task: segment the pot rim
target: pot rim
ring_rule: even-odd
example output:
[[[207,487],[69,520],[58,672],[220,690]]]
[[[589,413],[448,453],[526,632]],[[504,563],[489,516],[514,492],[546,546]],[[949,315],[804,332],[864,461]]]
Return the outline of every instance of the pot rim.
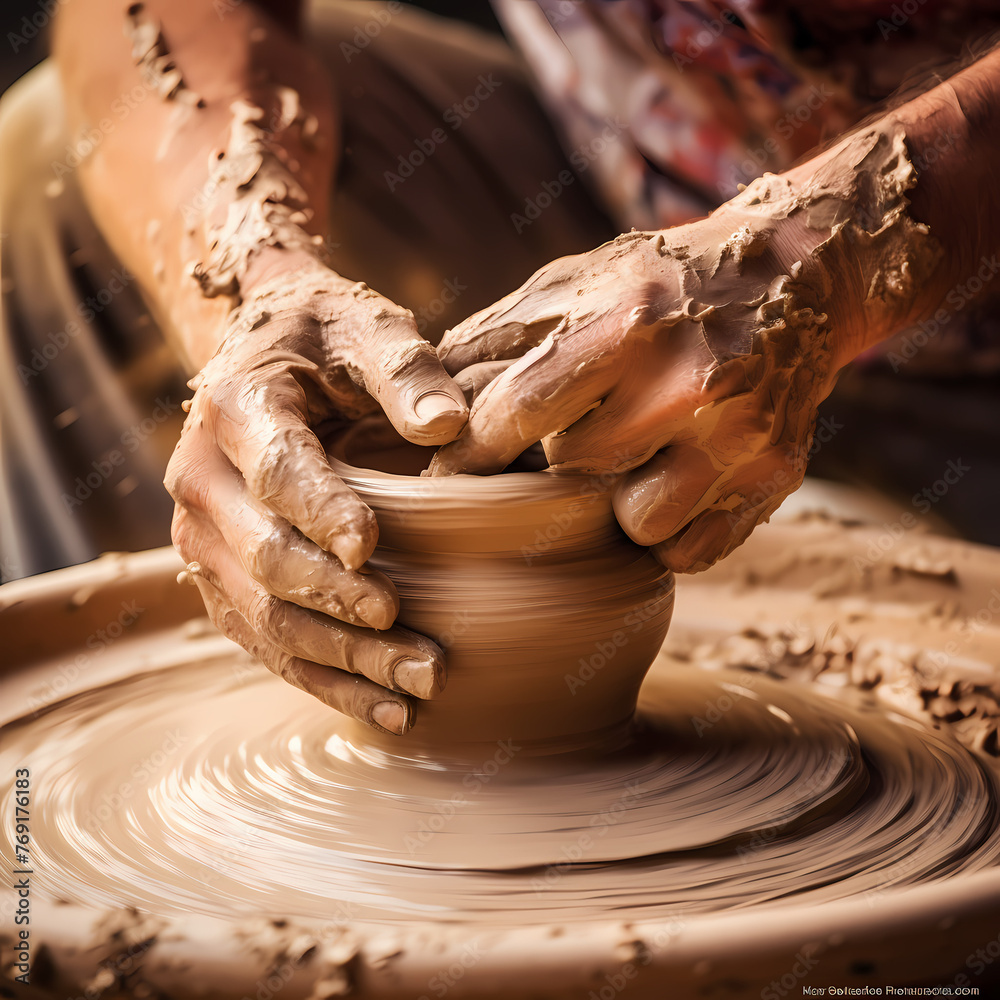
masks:
[[[555,507],[574,505],[611,509],[613,487],[622,474],[569,472],[550,468],[534,472],[516,472],[488,475],[460,474],[436,477],[391,473],[357,465],[346,457],[351,444],[364,433],[384,434],[391,432],[403,444],[408,443],[383,420],[361,419],[327,443],[328,460],[335,473],[351,488],[374,499],[381,510],[412,510],[415,501],[428,502],[436,509],[483,508],[498,502],[509,508],[535,508],[548,505]]]

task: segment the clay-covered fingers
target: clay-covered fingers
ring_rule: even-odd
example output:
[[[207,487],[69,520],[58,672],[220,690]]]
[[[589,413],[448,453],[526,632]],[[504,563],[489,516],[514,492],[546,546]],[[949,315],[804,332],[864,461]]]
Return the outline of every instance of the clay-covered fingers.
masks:
[[[717,483],[721,475],[704,449],[691,444],[678,444],[658,453],[643,465],[626,474],[616,486],[613,501],[615,513],[623,530],[638,544],[652,546],[680,532],[693,518],[718,499]]]
[[[405,734],[414,723],[413,707],[408,698],[394,694],[365,677],[311,661],[290,653],[261,636],[216,586],[200,575],[196,580],[210,617],[218,629],[245,649],[278,676],[338,711],[380,730],[399,735]]]
[[[619,375],[619,368],[611,352],[604,349],[598,332],[584,327],[571,335],[551,334],[521,358],[511,364],[482,391],[472,409],[467,427],[456,441],[439,450],[429,466],[430,475],[449,475],[463,472],[491,473],[500,471],[533,443],[565,430],[595,407],[614,385]]]
[[[539,270],[520,287],[495,303],[470,316],[445,333],[436,351],[448,372],[455,374],[479,363],[515,360],[540,344],[551,334],[565,329],[568,315],[577,299],[577,291],[580,287],[579,268],[583,266],[584,256],[557,259]]]
[[[488,385],[510,367],[513,361],[505,360],[478,363],[470,366],[455,374],[454,380],[464,394],[468,405],[471,407]]]
[[[244,570],[269,593],[305,608],[310,608],[348,623],[379,629],[389,629],[396,617],[399,605],[395,587],[385,575],[371,568],[347,569],[338,558],[312,542],[250,495],[239,477],[220,470],[215,477],[214,488],[205,492],[202,510],[219,529],[230,551],[236,553]]]
[[[422,698],[431,697],[444,687],[443,654],[431,640],[398,627],[381,632],[340,622],[328,616],[274,596],[247,575],[240,562],[211,525],[190,514],[185,519],[175,519],[174,542],[185,557],[193,550],[192,560],[200,563],[203,576],[224,595],[258,636],[286,653],[310,661],[364,675],[387,688],[412,694]]]
[[[692,519],[682,530],[670,538],[652,547],[653,553],[665,567],[679,573],[696,573],[707,569],[746,540],[756,523],[755,519],[746,520],[726,509],[716,509],[702,512]]]
[[[521,301],[509,311],[505,307],[506,299],[496,305],[473,315],[446,333],[437,351],[447,371],[455,374],[475,364],[515,360],[543,342],[548,335],[563,330],[567,324],[561,307],[543,311],[543,315],[531,315],[532,303]]]
[[[679,444],[665,450],[639,468],[629,473],[617,484],[613,500],[615,512],[623,529],[637,543],[654,547],[654,552],[663,565],[676,572],[697,572],[707,568],[737,543],[732,535],[739,527],[729,510],[718,509],[720,474],[705,451],[691,444]]]
[[[190,565],[196,564],[196,578],[210,585],[214,604],[208,608],[216,624],[283,677],[289,658],[362,675],[390,691],[429,698],[444,688],[445,672],[443,653],[431,640],[399,627],[380,632],[347,624],[272,595],[248,576],[216,527],[197,515],[179,508],[175,513],[172,533],[175,546]],[[237,636],[226,622],[230,610],[239,615]],[[249,634],[254,636],[251,649]]]
[[[323,448],[309,425],[311,414],[305,386],[308,376],[296,372],[292,362],[274,361],[246,372],[239,372],[219,381],[210,397],[196,398],[191,417],[203,416],[209,434],[245,480],[248,491],[275,514],[325,550],[334,554],[347,569],[356,570],[369,558],[377,542],[378,530],[373,512],[333,473]]]
[[[217,400],[197,399],[181,441],[168,466],[165,484],[178,505],[217,527],[230,551],[238,554],[245,572],[272,594],[349,622],[382,629],[390,627],[399,609],[394,587],[383,574],[345,565],[343,554],[359,563],[372,551],[377,532],[371,512],[335,475],[323,456],[322,463],[302,454],[315,446],[316,438],[294,413],[278,410],[269,417],[249,406],[239,408],[221,392],[221,406]],[[255,434],[258,445],[267,434],[266,426],[282,422],[291,428],[278,445],[269,437],[273,466],[268,472],[246,443]],[[302,495],[315,489],[316,481],[305,479],[311,466],[331,493],[325,506],[318,497],[288,495],[297,485]],[[295,517],[334,547],[336,555],[305,536],[304,531],[280,515],[275,508]],[[270,498],[271,503],[257,497],[232,460],[242,461],[257,490]],[[346,534],[336,532],[338,516],[359,527]],[[302,437],[302,452],[289,452],[296,435]],[[293,388],[281,387],[291,396]],[[275,489],[277,480],[286,484]]]
[[[409,314],[370,325],[360,345],[356,362],[367,390],[377,401],[396,429],[412,443],[423,445],[441,445],[453,440],[465,425],[468,412],[463,392],[447,373],[433,347],[419,335]]]

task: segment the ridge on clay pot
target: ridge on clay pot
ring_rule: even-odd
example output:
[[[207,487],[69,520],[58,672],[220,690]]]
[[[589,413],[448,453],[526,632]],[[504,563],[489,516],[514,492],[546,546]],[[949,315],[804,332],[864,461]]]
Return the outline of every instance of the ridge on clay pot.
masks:
[[[546,471],[514,472],[490,476],[420,477],[436,449],[407,444],[381,416],[362,420],[327,444],[334,471],[374,510],[379,526],[379,542],[371,563],[390,577],[401,596],[398,623],[435,640],[446,652],[448,675],[445,691],[418,706],[417,727],[405,737],[408,746],[503,741],[553,741],[554,747],[587,744],[632,718],[640,686],[667,633],[673,606],[673,577],[647,550],[631,542],[616,523],[608,479]]]

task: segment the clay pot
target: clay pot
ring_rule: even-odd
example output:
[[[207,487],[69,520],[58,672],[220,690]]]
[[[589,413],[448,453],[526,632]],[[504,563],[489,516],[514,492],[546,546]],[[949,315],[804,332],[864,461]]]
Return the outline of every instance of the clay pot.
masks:
[[[667,633],[673,606],[673,577],[648,551],[630,542],[614,520],[609,479],[541,471],[489,476],[419,477],[435,450],[409,445],[382,421],[361,421],[329,448],[335,470],[376,513],[381,536],[372,562],[395,582],[401,601],[398,623],[434,639],[447,652],[448,680],[444,693],[419,705],[417,726],[406,738],[410,743],[546,740],[584,745],[632,718],[640,685]]]

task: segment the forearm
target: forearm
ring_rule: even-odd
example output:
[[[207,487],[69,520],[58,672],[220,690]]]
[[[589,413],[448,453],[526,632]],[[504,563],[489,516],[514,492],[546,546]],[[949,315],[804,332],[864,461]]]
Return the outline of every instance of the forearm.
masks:
[[[785,174],[756,182],[771,197],[771,248],[778,271],[801,267],[800,293],[808,303],[829,316],[826,340],[837,370],[865,350],[906,327],[981,296],[997,268],[993,262],[1000,247],[1000,200],[996,160],[1000,142],[1000,50],[994,48],[918,95],[872,119],[848,137]],[[734,199],[732,205],[751,210],[752,189]]]
[[[275,254],[289,257],[291,263],[316,256],[324,231],[334,159],[335,119],[330,82],[320,66],[298,42],[251,3],[233,4],[221,16],[205,0],[154,0],[126,9],[121,0],[69,0],[58,17],[54,46],[66,97],[69,135],[101,135],[79,169],[85,197],[106,238],[139,281],[158,316],[194,369],[200,367],[218,349],[227,316],[249,279],[272,268]]]
[[[1000,57],[1000,45],[923,94],[890,113],[889,117],[902,125],[919,180],[909,195],[912,217],[927,225],[943,251],[932,282],[914,302],[915,319],[922,319],[947,302],[949,293],[965,286],[1000,249]]]

